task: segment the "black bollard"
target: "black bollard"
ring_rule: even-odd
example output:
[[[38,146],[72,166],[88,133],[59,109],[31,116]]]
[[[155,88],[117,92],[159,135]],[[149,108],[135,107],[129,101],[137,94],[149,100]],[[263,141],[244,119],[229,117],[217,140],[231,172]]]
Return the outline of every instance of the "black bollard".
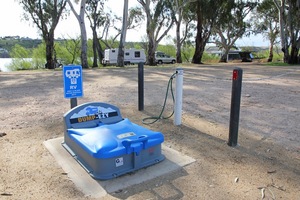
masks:
[[[138,65],[138,110],[140,111],[144,110],[144,63],[140,62]]]
[[[232,87],[231,106],[230,119],[229,132],[229,136],[228,145],[231,146],[237,146],[238,136],[239,121],[240,107],[241,94],[242,82],[242,78],[243,70],[240,68],[236,68],[233,70],[232,83]]]
[[[77,106],[77,98],[70,98],[70,101],[71,109]]]

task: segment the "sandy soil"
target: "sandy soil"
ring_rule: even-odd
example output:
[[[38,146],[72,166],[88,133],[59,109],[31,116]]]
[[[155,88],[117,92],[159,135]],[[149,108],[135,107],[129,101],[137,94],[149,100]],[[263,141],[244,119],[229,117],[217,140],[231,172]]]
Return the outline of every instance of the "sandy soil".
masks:
[[[196,159],[196,161],[180,170],[138,185],[107,195],[104,199],[252,199],[300,199],[300,147],[299,126],[300,118],[299,112],[300,102],[300,66],[286,67],[269,67],[251,63],[231,63],[219,65],[183,66],[184,70],[184,91],[182,125],[173,126],[173,118],[145,126],[151,129],[163,132],[165,136],[165,145]],[[0,178],[0,199],[91,199],[79,191],[43,145],[45,140],[63,136],[63,128],[62,115],[70,109],[70,100],[64,99],[62,71],[41,71],[0,72]],[[123,116],[142,126],[142,119],[160,113],[169,77],[175,72],[176,66],[167,65],[163,67],[145,67],[145,108],[143,112],[138,111],[137,67],[115,68],[84,70],[84,97],[77,100],[79,104],[92,101],[108,102],[120,107]],[[238,146],[234,148],[227,146],[230,109],[232,71],[236,65],[244,69]],[[172,111],[172,104],[169,100],[166,115]]]

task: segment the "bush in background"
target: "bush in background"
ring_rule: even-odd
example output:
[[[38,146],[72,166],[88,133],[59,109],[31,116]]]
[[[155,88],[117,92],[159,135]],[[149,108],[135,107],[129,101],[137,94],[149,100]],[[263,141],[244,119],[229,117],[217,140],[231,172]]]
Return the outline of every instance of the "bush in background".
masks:
[[[32,63],[34,67],[34,69],[41,69],[45,68],[46,58],[45,60],[46,50],[45,51],[46,47],[46,46],[44,42],[42,43],[35,48],[33,49],[32,54]]]
[[[12,49],[10,55],[13,59],[12,58],[12,63],[7,66],[8,69],[12,71],[21,70],[34,69],[30,58],[31,56],[31,52],[18,44],[16,44]]]

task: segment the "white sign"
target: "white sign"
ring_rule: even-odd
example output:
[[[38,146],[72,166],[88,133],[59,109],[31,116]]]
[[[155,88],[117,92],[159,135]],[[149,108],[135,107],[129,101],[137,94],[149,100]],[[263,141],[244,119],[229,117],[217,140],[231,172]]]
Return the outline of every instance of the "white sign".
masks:
[[[124,164],[123,161],[123,157],[119,157],[121,158],[116,158],[115,161],[116,167],[119,167],[123,165]]]

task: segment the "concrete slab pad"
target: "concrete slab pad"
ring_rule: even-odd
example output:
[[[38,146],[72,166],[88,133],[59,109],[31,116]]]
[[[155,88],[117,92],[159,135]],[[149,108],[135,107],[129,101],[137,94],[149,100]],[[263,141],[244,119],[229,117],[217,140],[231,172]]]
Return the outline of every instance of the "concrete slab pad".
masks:
[[[141,169],[133,173],[109,180],[101,181],[93,179],[81,166],[63,147],[61,144],[63,141],[63,137],[59,137],[61,138],[57,138],[45,141],[44,144],[64,171],[68,174],[68,176],[81,191],[87,196],[95,198],[99,198],[104,196],[108,193],[111,193],[125,188],[134,185],[147,181],[171,172],[179,169],[191,163],[195,162],[195,159],[185,155],[182,155],[181,153],[163,145],[162,146],[162,152],[166,158],[164,161],[143,169]]]

